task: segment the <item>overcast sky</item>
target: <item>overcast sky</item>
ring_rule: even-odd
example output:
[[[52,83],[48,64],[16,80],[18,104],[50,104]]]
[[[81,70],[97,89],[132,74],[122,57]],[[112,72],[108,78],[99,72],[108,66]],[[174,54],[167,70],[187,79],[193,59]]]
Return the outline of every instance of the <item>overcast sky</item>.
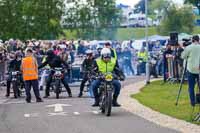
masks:
[[[128,5],[133,6],[139,2],[141,0],[116,0],[118,5],[120,3]],[[183,3],[183,0],[173,0],[174,2],[179,3]]]

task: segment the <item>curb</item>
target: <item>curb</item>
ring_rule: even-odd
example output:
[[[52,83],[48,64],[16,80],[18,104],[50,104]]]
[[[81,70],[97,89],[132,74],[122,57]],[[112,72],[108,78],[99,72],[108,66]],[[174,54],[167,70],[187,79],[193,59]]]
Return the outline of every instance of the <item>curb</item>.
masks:
[[[122,103],[122,108],[139,116],[147,120],[163,127],[169,128],[181,132],[186,133],[190,132],[191,133],[200,133],[200,126],[181,120],[174,118],[164,114],[162,114],[159,112],[157,112],[148,107],[145,106],[138,102],[137,100],[130,97],[131,94],[136,94],[140,92],[141,88],[142,88],[145,86],[145,82],[143,81],[141,81],[130,85],[124,86],[123,90],[122,88],[121,94],[119,98],[120,103]],[[151,81],[156,81],[154,80],[153,80]]]

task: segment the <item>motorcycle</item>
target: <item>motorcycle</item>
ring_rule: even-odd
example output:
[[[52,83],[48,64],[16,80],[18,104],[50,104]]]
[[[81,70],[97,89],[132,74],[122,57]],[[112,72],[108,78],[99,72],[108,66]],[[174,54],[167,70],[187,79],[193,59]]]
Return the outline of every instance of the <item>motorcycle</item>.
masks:
[[[59,96],[62,91],[61,80],[62,79],[64,75],[63,72],[63,68],[55,68],[53,69],[54,73],[53,76],[53,80],[54,84],[53,85],[54,91],[56,95],[56,98],[59,99]]]
[[[87,92],[90,97],[94,98],[93,92],[90,87],[91,84],[93,79],[92,76],[91,72],[89,71],[85,71],[87,72],[83,72],[87,75],[88,79],[86,83],[86,86],[84,90],[84,92]]]
[[[14,96],[15,98],[20,97],[23,90],[23,84],[21,78],[21,73],[18,71],[15,71],[11,72],[11,77],[12,75],[11,82],[13,88]]]
[[[108,73],[101,75],[100,78],[102,81],[99,87],[100,99],[100,108],[101,112],[105,114],[106,116],[110,116],[111,115],[112,105],[112,97],[114,88],[112,84],[113,78],[114,80],[114,75],[111,73]]]

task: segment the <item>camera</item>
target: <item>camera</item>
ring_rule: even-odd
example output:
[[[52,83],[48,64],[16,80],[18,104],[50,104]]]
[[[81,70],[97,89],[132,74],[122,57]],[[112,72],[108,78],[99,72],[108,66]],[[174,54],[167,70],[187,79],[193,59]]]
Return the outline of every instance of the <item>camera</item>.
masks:
[[[182,39],[183,43],[183,46],[186,47],[192,44],[192,40],[190,39]]]

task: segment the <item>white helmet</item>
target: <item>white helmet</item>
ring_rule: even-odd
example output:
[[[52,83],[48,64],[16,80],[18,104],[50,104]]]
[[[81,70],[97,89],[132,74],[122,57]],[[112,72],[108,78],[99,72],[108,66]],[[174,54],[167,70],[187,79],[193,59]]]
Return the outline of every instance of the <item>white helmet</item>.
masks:
[[[107,57],[111,58],[111,52],[109,48],[103,48],[101,51],[101,57]]]
[[[92,54],[94,52],[92,50],[88,49],[88,51],[87,49],[85,53],[88,54]]]

